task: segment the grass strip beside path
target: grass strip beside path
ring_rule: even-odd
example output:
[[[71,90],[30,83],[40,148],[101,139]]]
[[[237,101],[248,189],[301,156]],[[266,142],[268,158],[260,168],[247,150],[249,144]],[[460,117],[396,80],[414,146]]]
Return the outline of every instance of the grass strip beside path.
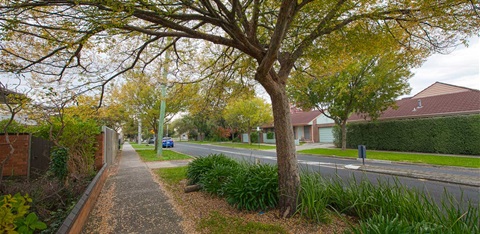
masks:
[[[367,159],[371,159],[384,160],[405,162],[418,163],[422,163],[435,165],[450,166],[454,166],[474,168],[480,168],[480,157],[456,156],[450,156],[427,154],[414,153],[394,152],[376,151],[367,149]],[[336,156],[354,158],[358,158],[358,151],[353,149],[348,149],[343,151],[340,149],[332,149],[319,148],[315,149],[300,150],[299,153],[308,154],[314,154],[328,156]]]
[[[155,170],[154,171],[162,180],[171,186],[174,186],[178,184],[181,180],[186,179],[187,165],[183,167],[163,168]]]
[[[260,144],[251,143],[253,144],[243,143],[210,143],[213,145],[229,147],[234,148],[252,149],[263,150],[267,150],[276,149],[276,147],[272,145],[273,146]]]
[[[137,152],[140,156],[142,160],[146,162],[157,161],[181,160],[188,159],[192,159],[192,157],[187,155],[176,152],[171,150],[167,150],[163,149],[162,156],[163,157],[157,157],[157,153],[155,150],[151,149],[146,149],[148,150],[136,150]]]

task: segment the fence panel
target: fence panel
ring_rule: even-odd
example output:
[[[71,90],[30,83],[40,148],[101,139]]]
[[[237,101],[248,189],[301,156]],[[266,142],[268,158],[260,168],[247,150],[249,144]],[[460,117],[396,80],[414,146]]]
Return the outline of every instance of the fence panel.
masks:
[[[30,172],[29,174],[30,178],[35,178],[44,174],[48,169],[50,162],[50,156],[51,150],[54,145],[53,142],[40,138],[31,136],[30,153]]]
[[[117,153],[119,144],[118,139],[118,134],[116,131],[105,126],[103,126],[104,137],[104,152],[105,162],[110,165],[114,163]]]

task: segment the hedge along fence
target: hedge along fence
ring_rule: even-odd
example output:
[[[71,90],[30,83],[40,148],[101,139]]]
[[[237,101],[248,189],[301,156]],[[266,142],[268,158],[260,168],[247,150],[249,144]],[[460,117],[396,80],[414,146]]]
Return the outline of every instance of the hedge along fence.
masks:
[[[480,155],[480,115],[471,115],[443,117],[386,121],[380,121],[365,123],[349,123],[347,126],[347,148],[357,148],[358,145],[366,145],[368,149],[433,153],[457,154]],[[334,132],[336,145],[341,142],[341,137],[340,132],[337,128]]]

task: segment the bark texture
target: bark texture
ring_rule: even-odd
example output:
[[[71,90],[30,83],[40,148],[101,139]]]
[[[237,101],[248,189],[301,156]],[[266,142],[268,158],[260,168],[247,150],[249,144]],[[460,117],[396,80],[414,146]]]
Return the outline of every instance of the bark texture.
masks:
[[[289,101],[285,89],[281,89],[271,96],[274,120],[275,134],[277,144],[276,153],[277,151],[277,156],[279,183],[279,201],[280,215],[283,217],[290,217],[296,212],[298,192],[300,182],[295,145],[294,143],[293,130],[291,120]]]

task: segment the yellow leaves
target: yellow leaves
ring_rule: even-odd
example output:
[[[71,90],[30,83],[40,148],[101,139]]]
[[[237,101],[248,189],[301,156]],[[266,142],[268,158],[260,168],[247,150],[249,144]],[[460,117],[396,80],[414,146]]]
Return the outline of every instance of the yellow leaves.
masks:
[[[271,106],[262,99],[257,97],[251,97],[249,98],[239,98],[229,103],[226,107],[223,113],[223,116],[229,125],[234,128],[237,128],[244,131],[249,131],[253,128],[265,124],[273,122],[272,111]]]

